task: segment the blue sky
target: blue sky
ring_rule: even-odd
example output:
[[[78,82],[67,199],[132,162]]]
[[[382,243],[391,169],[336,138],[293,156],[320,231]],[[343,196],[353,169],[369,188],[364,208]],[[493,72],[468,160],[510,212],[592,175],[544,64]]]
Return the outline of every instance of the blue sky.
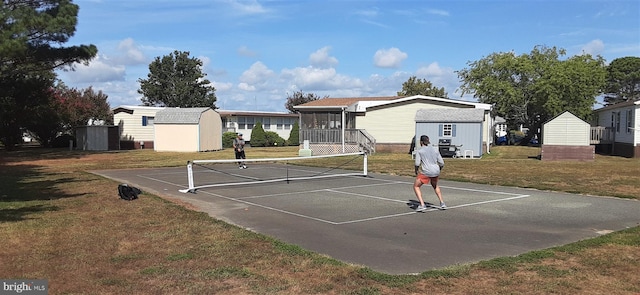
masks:
[[[66,45],[93,44],[98,46],[99,54],[88,66],[80,65],[72,72],[60,72],[59,76],[68,86],[80,88],[92,87],[105,93],[112,108],[122,105],[141,105],[138,79],[147,77],[149,64],[157,57],[167,55],[175,50],[185,51],[204,62],[203,71],[216,89],[217,107],[228,110],[267,111],[285,111],[286,96],[300,90],[321,96],[342,97],[391,96],[402,89],[402,83],[412,76],[431,81],[438,87],[444,87],[450,98],[474,101],[472,96],[461,96],[457,89],[460,84],[456,71],[464,69],[468,64],[496,52],[527,54],[537,45],[564,48],[569,56],[585,53],[603,56],[608,63],[619,57],[640,56],[640,1],[568,0],[510,0],[496,1],[465,0],[433,1],[408,0],[386,1],[350,0],[341,1],[259,0],[75,0],[80,8],[76,33]]]

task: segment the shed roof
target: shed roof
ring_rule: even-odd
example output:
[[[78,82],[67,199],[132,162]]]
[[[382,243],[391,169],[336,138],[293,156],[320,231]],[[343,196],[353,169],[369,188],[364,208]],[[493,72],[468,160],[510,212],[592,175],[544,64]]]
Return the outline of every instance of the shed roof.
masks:
[[[462,123],[483,122],[484,118],[484,109],[468,109],[419,109],[416,113],[415,121],[418,122],[454,123]]]
[[[157,112],[155,116],[154,124],[199,124],[202,113],[203,113],[211,108],[200,108],[167,108],[163,110]]]

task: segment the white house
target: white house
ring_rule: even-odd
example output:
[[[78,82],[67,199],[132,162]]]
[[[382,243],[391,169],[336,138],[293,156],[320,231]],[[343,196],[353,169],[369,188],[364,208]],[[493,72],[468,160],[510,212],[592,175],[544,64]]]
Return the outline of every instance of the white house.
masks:
[[[299,121],[299,115],[295,114],[280,112],[245,111],[232,110],[217,110],[221,117],[224,131],[242,133],[245,140],[250,142],[252,130],[256,123],[260,122],[265,132],[271,131],[276,133],[282,138],[286,140],[290,137],[290,133],[295,123]]]
[[[609,129],[611,135],[610,142],[595,142],[597,151],[614,155],[629,157],[640,157],[640,100],[632,101],[619,103],[601,108],[594,111],[594,121],[591,125],[595,128],[600,127]]]

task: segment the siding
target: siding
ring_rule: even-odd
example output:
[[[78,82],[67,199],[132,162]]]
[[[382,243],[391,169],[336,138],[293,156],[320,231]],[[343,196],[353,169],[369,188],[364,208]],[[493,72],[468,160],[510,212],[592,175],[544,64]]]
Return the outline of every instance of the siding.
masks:
[[[568,112],[564,112],[543,125],[543,139],[542,143],[545,145],[558,145],[581,146],[590,146],[590,125],[574,115]]]
[[[125,107],[126,109],[133,110],[132,114],[125,112],[121,112],[114,114],[114,124],[120,126],[120,139],[126,141],[154,141],[154,126],[142,126],[142,116],[154,117],[158,111],[162,110],[164,108],[148,107]]]
[[[415,133],[415,115],[418,110],[427,108],[432,109],[457,109],[457,108],[435,104],[419,103],[412,103],[408,104],[371,110],[367,109],[365,116],[356,116],[356,128],[363,128],[375,138],[377,143],[400,143],[409,144]]]

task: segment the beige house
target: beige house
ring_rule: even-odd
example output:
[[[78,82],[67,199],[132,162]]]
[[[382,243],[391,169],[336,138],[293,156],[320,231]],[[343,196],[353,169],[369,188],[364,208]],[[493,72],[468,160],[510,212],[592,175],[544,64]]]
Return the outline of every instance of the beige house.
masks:
[[[355,149],[370,151],[397,152],[409,150],[409,146],[416,130],[415,119],[417,112],[422,109],[438,109],[443,111],[468,108],[473,109],[481,109],[484,113],[482,138],[486,152],[493,140],[493,123],[490,115],[491,105],[444,98],[417,95],[406,97],[393,96],[389,97],[333,98],[325,98],[293,107],[301,113],[301,120],[300,141],[309,140],[314,154],[341,152],[335,148],[336,144],[341,145],[345,152],[351,152]]]
[[[154,150],[159,151],[192,152],[198,152],[218,150],[222,149],[222,122],[219,114],[211,108],[166,108],[156,113],[154,124]]]
[[[137,106],[123,105],[113,109],[114,117],[114,124],[119,127],[120,149],[136,149],[145,148],[154,149],[154,124],[156,113],[166,108],[162,107]]]

